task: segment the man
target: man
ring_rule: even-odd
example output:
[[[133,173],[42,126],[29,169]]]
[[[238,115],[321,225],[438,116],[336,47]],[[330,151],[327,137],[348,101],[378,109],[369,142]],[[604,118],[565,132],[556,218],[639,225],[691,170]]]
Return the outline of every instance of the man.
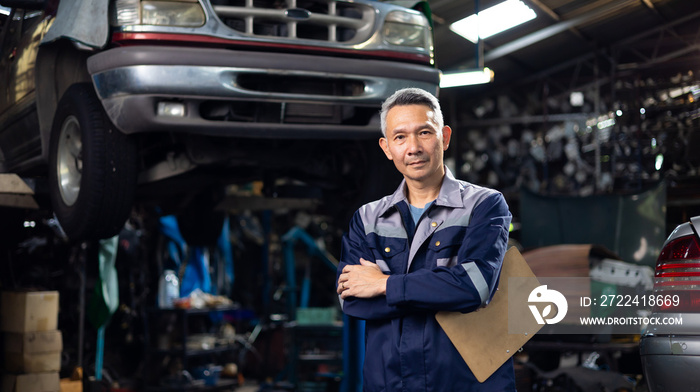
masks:
[[[366,350],[364,368],[364,392],[463,391],[515,391],[513,360],[508,361],[484,383],[478,382],[434,317],[437,311],[472,312],[487,304],[495,291],[506,247],[511,216],[504,198],[499,192],[456,180],[443,163],[444,151],[448,148],[452,131],[444,123],[438,100],[421,89],[404,89],[397,92],[384,102],[381,113],[383,137],[379,141],[380,147],[403,175],[404,180],[394,194],[363,206],[353,216],[348,234],[343,238],[341,261],[338,269],[337,290],[345,314],[366,320]]]

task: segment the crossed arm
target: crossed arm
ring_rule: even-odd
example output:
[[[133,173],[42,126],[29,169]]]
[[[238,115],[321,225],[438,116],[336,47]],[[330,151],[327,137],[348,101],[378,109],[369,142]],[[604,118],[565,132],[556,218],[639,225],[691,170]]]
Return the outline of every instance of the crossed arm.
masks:
[[[386,287],[389,276],[384,274],[376,263],[368,261],[360,257],[360,265],[346,265],[343,269],[338,279],[338,283],[337,292],[343,300],[349,297],[364,298],[369,298],[386,295]]]
[[[438,311],[442,310],[466,312],[477,309],[489,299],[497,285],[498,276],[507,245],[508,233],[507,228],[512,217],[501,194],[485,199],[473,212],[472,218],[458,255],[459,264],[452,267],[440,267],[416,271],[409,274],[385,275],[372,260],[367,260],[372,254],[364,242],[364,230],[358,216],[353,217],[350,233],[343,240],[343,252],[337,282],[337,291],[343,303],[343,310],[349,315],[365,319],[392,318],[418,311]],[[475,269],[482,277],[486,287],[480,289],[473,279]]]

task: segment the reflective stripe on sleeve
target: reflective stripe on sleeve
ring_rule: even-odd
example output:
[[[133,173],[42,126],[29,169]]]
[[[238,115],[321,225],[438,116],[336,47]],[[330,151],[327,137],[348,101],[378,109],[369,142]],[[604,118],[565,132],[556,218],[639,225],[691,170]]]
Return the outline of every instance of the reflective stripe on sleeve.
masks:
[[[488,298],[489,291],[488,286],[481,272],[476,265],[472,262],[468,262],[460,264],[465,270],[470,278],[480,297],[482,305],[485,304]]]

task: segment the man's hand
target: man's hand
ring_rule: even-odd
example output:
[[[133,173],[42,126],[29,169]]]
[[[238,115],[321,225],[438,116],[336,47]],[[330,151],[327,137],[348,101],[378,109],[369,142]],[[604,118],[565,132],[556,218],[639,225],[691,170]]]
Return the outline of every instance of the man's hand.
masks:
[[[338,280],[337,292],[343,300],[348,297],[366,298],[370,298],[386,294],[386,283],[389,276],[384,274],[381,270],[378,265],[361,258],[360,265],[349,265],[345,266]]]

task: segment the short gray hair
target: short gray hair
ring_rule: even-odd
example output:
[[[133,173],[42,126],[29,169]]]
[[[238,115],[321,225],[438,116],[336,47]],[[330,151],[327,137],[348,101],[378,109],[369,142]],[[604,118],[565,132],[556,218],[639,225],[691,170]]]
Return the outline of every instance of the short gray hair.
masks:
[[[438,126],[438,132],[442,132],[444,125],[444,121],[443,116],[438,99],[430,93],[424,90],[417,88],[405,88],[395,92],[395,93],[385,100],[382,106],[380,114],[381,122],[381,130],[384,137],[386,137],[387,125],[387,114],[389,110],[396,106],[416,105],[426,105],[434,114],[434,119]]]

